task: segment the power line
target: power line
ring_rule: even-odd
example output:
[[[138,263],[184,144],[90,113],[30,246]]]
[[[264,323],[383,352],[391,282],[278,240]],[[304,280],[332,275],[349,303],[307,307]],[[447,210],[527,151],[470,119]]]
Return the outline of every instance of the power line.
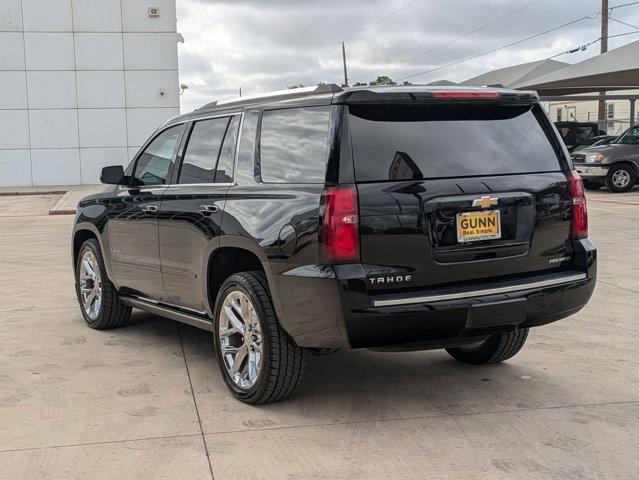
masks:
[[[569,54],[574,53],[578,51],[584,51],[590,46],[601,41],[602,37],[598,38],[580,46],[571,49],[554,55],[547,58],[552,59],[565,54]],[[639,27],[631,24],[624,21],[619,20],[608,15],[608,19],[632,28],[636,30],[636,31],[627,32],[613,35],[608,35],[607,38],[613,38],[620,37],[628,35],[639,34]],[[614,8],[618,8],[621,6],[617,6],[609,9],[611,12]]]
[[[364,32],[369,30],[374,27],[408,7],[417,2],[419,0],[413,0],[408,3],[394,11],[370,25],[366,27],[346,38],[342,41],[347,41],[352,39]]]
[[[402,77],[397,79],[399,81],[429,73],[462,63],[466,61],[486,55],[524,42],[571,25],[586,19],[594,20],[599,17],[600,12],[593,13],[567,23],[525,38],[515,42],[475,55],[470,56],[460,60],[415,74]],[[639,4],[639,1],[635,1],[609,7],[609,13],[616,9]],[[609,38],[626,35],[626,34],[609,36]],[[593,43],[600,41],[600,39],[596,39]],[[529,5],[525,5],[522,9],[527,7]],[[630,32],[627,34],[631,34],[636,32]]]
[[[635,1],[633,2],[627,3],[614,6],[610,7],[609,10],[611,12],[615,9],[639,4],[639,1]]]
[[[608,38],[614,38],[628,35],[639,34],[639,31],[634,31],[630,32],[627,32],[619,34],[613,35],[609,35]]]
[[[384,21],[417,2],[419,0],[411,0],[411,1],[371,24],[363,28],[351,35],[345,38],[325,52],[325,53],[320,56],[313,62],[303,69],[295,73],[291,77],[296,77],[302,73],[303,73],[312,67],[316,64],[323,58],[338,48],[342,43],[352,39],[378,25]]]
[[[584,51],[590,46],[594,44],[599,42],[601,39],[601,37],[582,45],[560,53],[556,54],[552,56],[548,57],[548,59],[552,59],[565,54],[569,54],[574,53],[578,51]]]
[[[639,27],[628,23],[609,16],[609,20],[612,20],[616,22],[632,28],[636,30],[639,30]]]
[[[399,78],[398,80],[404,80],[436,71],[465,62],[469,60],[477,58],[524,42],[566,27],[587,19],[595,19],[599,15],[598,13],[593,16],[585,16],[536,34],[524,38],[506,45],[499,47],[474,55],[465,58],[457,61],[421,72]]]
[[[527,8],[540,1],[541,0],[534,0],[486,24],[480,26],[452,40],[448,41],[422,52],[403,59],[398,62],[394,62],[394,65],[400,65],[430,53],[452,44],[488,27],[493,25]],[[352,80],[358,80],[365,77],[367,75],[361,75]]]
[[[530,6],[536,3],[541,0],[534,0],[521,7],[514,10],[509,13],[498,18],[450,41],[441,44],[435,47],[407,58],[396,63],[401,64],[432,52],[456,42],[469,36],[488,27],[493,25],[504,19],[509,17]]]

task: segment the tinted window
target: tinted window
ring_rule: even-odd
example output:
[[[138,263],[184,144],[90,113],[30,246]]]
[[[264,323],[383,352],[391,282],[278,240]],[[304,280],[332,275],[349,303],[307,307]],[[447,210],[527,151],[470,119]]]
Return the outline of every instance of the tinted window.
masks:
[[[628,130],[612,143],[623,144],[639,144],[639,127],[635,127]]]
[[[179,145],[184,128],[183,124],[169,128],[161,133],[150,143],[139,157],[136,166],[133,181],[133,185],[154,185],[165,184],[172,172],[174,155]]]
[[[406,107],[372,106],[356,107],[350,106],[350,117],[356,177],[358,181],[399,180],[552,171],[561,170],[557,155],[534,113],[530,107],[490,107],[476,106]]]
[[[194,124],[184,155],[179,177],[179,183],[183,184],[204,183],[213,183],[215,179],[216,168],[220,150],[229,121],[229,117],[224,117],[199,121]]]
[[[330,107],[305,107],[280,110],[273,110],[264,112],[261,125],[260,158],[261,177],[264,182],[291,183],[324,183],[327,158],[327,149]]]
[[[575,135],[575,140],[578,144],[583,142],[594,135],[593,127],[589,126],[579,126],[576,128]]]
[[[239,128],[240,116],[238,115],[232,118],[227,130],[223,145],[222,146],[215,177],[215,183],[231,183],[233,178],[233,172],[235,156],[235,150]]]

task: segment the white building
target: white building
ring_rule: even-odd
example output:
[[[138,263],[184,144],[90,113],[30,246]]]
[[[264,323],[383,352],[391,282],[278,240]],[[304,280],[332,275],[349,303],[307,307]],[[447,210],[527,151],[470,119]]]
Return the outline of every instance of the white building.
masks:
[[[175,0],[0,0],[0,186],[83,184],[98,183],[101,166],[115,164],[127,164],[149,133],[165,120],[179,113],[177,44]]]
[[[565,121],[594,122],[598,121],[598,101],[581,101],[567,100],[565,101],[556,101],[550,102],[549,114],[553,121]],[[618,135],[630,127],[630,102],[627,100],[606,100],[606,122],[599,127],[611,135]],[[639,95],[639,90],[627,90],[608,92],[612,95],[619,95],[623,94],[634,95]],[[639,112],[635,112],[635,117],[634,124],[639,123]]]

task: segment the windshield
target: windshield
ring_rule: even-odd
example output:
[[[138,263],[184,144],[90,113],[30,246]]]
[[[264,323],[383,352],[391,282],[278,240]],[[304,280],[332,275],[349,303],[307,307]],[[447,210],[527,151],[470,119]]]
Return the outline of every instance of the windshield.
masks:
[[[633,127],[625,132],[619,137],[611,143],[620,144],[627,144],[632,145],[639,144],[639,127]]]

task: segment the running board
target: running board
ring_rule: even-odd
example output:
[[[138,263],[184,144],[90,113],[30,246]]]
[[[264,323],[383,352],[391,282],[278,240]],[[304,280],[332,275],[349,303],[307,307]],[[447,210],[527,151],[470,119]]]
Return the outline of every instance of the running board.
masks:
[[[131,297],[124,296],[120,298],[122,302],[132,307],[140,309],[149,313],[164,317],[186,324],[208,331],[213,331],[213,325],[210,320],[194,315],[183,312],[155,303]]]

